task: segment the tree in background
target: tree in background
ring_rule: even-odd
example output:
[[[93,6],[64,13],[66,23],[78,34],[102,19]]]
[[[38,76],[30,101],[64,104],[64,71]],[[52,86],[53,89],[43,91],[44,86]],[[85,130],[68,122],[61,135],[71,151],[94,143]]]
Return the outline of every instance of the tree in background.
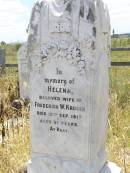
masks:
[[[17,51],[18,51],[22,44],[21,43],[17,43],[15,44],[16,50]]]
[[[1,40],[1,44],[0,42],[1,46],[5,46],[6,44],[6,42],[2,41]]]
[[[113,32],[113,37],[115,34],[115,30],[113,28],[112,34]]]

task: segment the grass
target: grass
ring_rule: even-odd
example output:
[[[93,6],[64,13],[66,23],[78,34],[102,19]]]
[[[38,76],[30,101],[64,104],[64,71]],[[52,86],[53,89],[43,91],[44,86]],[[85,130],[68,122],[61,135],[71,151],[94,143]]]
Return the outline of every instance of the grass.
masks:
[[[0,48],[2,48],[6,50],[6,63],[9,64],[17,64],[17,52],[21,44],[17,43],[16,44],[12,45],[14,44],[0,45]]]
[[[111,57],[112,61],[120,61],[118,62],[123,61],[130,61],[130,51],[112,51],[111,53]]]
[[[114,36],[112,39],[112,47],[115,48],[119,47],[117,48],[122,47],[130,47],[130,35],[129,37],[127,36],[117,36],[119,37]]]
[[[107,142],[109,157],[109,159],[119,164],[123,169],[125,173],[130,173],[130,67],[112,67],[110,70],[110,95],[109,116],[109,126]],[[115,61],[129,61],[130,57],[130,52],[126,51],[121,51],[123,52],[117,51],[115,51],[111,53],[112,60]]]
[[[23,116],[23,121],[21,126],[12,126],[12,123],[10,128],[6,128],[5,131],[6,136],[5,137],[5,142],[2,146],[0,143],[0,173],[18,173],[20,169],[28,159],[29,155],[29,130],[27,120],[27,113],[28,113],[24,107],[23,108],[20,112]],[[17,81],[15,77],[11,76],[12,77],[6,77],[0,78],[0,135],[2,131],[2,123],[7,124],[8,120],[16,116],[19,116],[18,111],[17,111],[11,106],[11,102],[15,99],[17,98],[17,91],[16,93],[17,85]],[[3,102],[3,111],[1,111],[1,105]]]
[[[23,102],[22,107],[19,111],[14,109],[12,106],[12,101],[18,98],[17,87],[17,80],[16,76],[9,76],[5,75],[2,77],[0,77],[0,133],[1,135],[3,129],[2,126],[3,122],[6,126],[5,131],[5,141],[2,145],[0,139],[0,173],[20,173],[20,169],[22,169],[29,158],[30,148],[29,140],[30,135],[29,131],[28,114],[29,116],[28,108]],[[15,118],[16,117],[21,117],[22,115],[22,121],[18,124],[11,123],[10,125],[9,121],[11,119],[13,123]],[[3,104],[3,111],[1,111],[1,100]],[[7,128],[7,123],[8,121],[8,125],[11,128]]]
[[[29,153],[30,149],[29,144],[29,129],[26,123],[25,123],[24,127],[20,127],[19,130],[19,134],[17,130],[18,129],[14,129],[14,134],[15,137],[11,138],[5,142],[7,143],[5,144],[0,146],[0,173],[19,173],[21,168],[22,169],[25,165],[25,164],[29,158]]]
[[[109,111],[108,130],[107,145],[108,155],[108,159],[116,163],[121,166],[125,173],[130,173],[130,67],[111,67],[109,72],[110,78],[110,98]],[[19,127],[11,128],[9,132],[11,137],[7,139],[4,145],[0,145],[0,173],[19,173],[20,170],[24,165],[29,158],[30,154],[30,149],[29,128],[27,120],[28,112],[24,106],[21,113],[24,115],[24,120],[23,125]],[[9,98],[15,99],[17,96],[16,92],[17,88],[17,76],[11,76],[6,75],[6,76],[0,78],[0,92],[8,94],[4,96],[5,98],[5,102],[7,113],[11,118],[13,113],[10,103]],[[113,51],[111,54],[111,59],[114,61],[129,61],[130,57],[130,52],[126,51]],[[7,61],[5,62],[12,63],[17,63],[16,56],[16,46],[14,49],[15,51],[8,47],[7,52]],[[11,91],[10,96],[8,89],[11,85]],[[118,45],[115,46],[118,47]]]

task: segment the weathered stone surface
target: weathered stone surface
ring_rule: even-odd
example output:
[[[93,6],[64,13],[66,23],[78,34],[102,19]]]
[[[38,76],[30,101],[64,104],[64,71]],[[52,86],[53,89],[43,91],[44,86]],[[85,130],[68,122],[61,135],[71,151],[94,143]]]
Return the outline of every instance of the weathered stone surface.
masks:
[[[19,78],[20,92],[20,96],[21,98],[25,98],[25,99],[29,98],[29,71],[28,64],[27,49],[27,44],[25,44],[19,49],[18,56],[18,64]]]
[[[106,134],[108,114],[108,76],[110,41],[110,21],[107,8],[104,5],[100,0],[91,1],[93,0],[45,0],[40,3],[36,3],[33,9],[30,24],[30,30],[27,45],[27,66],[29,70],[28,74],[29,78],[31,106],[31,133],[32,155],[31,163],[28,166],[28,173],[99,173],[106,163],[106,154],[105,150]],[[106,165],[103,171],[109,171]]]
[[[86,163],[78,161],[72,160],[64,161],[60,159],[59,162],[57,158],[50,159],[43,157],[45,158],[41,160],[41,158],[36,158],[35,162],[34,160],[33,160],[35,164],[29,163],[28,166],[28,172],[31,173],[64,173],[88,173],[88,171],[94,172],[94,167],[93,166],[95,165],[86,166]],[[103,166],[102,170],[98,171],[100,170],[95,171],[95,172],[100,173],[122,173],[121,170],[122,169],[115,164],[116,163],[108,162]]]
[[[101,172],[102,173],[121,173],[121,168],[116,165],[116,164],[112,162],[108,162],[104,167]]]

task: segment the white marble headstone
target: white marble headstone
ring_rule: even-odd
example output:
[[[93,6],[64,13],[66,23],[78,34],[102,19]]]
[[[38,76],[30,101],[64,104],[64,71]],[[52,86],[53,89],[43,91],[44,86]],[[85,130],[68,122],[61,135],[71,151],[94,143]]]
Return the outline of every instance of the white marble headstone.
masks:
[[[20,97],[25,99],[29,99],[30,98],[29,95],[29,70],[28,65],[27,50],[27,44],[24,44],[20,49],[18,53],[18,67],[19,77],[20,93]]]
[[[108,113],[108,76],[110,41],[110,21],[108,11],[105,5],[99,0],[45,0],[40,3],[36,3],[33,9],[30,24],[30,30],[27,44],[29,77],[31,108],[31,137],[32,151],[31,162],[28,166],[28,173],[100,173],[120,173],[120,168],[114,165],[115,167],[115,172],[111,165],[107,163],[105,147]]]

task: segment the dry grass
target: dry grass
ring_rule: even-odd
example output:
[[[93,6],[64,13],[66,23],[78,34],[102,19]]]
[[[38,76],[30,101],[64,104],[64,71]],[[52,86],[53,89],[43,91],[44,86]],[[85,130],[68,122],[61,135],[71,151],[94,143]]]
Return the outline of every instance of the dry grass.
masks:
[[[29,158],[29,153],[30,149],[29,144],[29,129],[26,123],[25,122],[24,127],[19,127],[19,134],[17,129],[18,128],[14,129],[14,137],[9,137],[11,138],[7,139],[6,143],[1,145],[0,148],[0,173],[19,173],[21,168],[22,169],[25,165],[25,164]]]
[[[108,149],[108,156],[109,160],[116,162],[117,164],[121,166],[124,172],[125,173],[130,173],[130,122],[130,106],[129,104],[127,108],[126,106],[124,111],[119,105],[116,94],[111,94],[110,100],[110,104],[109,111],[110,109],[109,120],[109,124],[108,139],[107,143]]]
[[[110,95],[109,116],[109,126],[107,142],[108,149],[109,159],[117,163],[121,166],[124,171],[124,173],[130,173],[130,67],[112,67],[110,71]],[[117,61],[129,61],[130,56],[130,52],[128,51],[126,51],[121,52],[112,52],[112,60]]]
[[[4,74],[4,76],[0,78],[0,137],[3,130],[3,125],[4,127],[4,131],[5,137],[2,138],[5,140],[0,140],[0,173],[19,173],[20,170],[24,165],[27,161],[29,157],[29,153],[30,149],[29,144],[29,127],[28,122],[29,114],[28,107],[25,106],[23,101],[21,101],[22,105],[22,108],[18,110],[13,107],[12,106],[12,102],[16,99],[18,99],[17,77],[16,76],[12,76],[10,77],[6,75],[6,77]]]

